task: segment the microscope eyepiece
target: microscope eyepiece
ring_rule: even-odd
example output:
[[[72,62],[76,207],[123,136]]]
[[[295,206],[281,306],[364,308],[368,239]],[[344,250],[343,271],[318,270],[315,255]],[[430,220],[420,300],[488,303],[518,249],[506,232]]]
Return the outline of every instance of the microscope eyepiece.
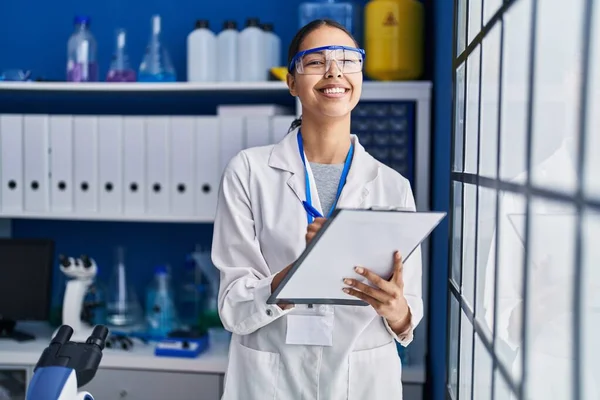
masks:
[[[62,325],[59,329],[54,337],[51,342],[51,344],[53,344],[57,343],[61,345],[65,345],[70,339],[73,333],[73,329],[69,326],[67,325]]]
[[[59,261],[60,265],[61,265],[66,268],[70,266],[70,261],[67,257],[62,254],[60,254],[59,257]]]
[[[92,263],[89,257],[90,256],[85,255],[81,255],[81,257],[80,258],[83,264],[84,268],[90,268],[92,265]]]
[[[98,346],[102,350],[104,349],[109,332],[109,330],[106,326],[102,325],[96,325],[93,330],[91,335],[89,337],[86,342],[88,344],[94,344]]]

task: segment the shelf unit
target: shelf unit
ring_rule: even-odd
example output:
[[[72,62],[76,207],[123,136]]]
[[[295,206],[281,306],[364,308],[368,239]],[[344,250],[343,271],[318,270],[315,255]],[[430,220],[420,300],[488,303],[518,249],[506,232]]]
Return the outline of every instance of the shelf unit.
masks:
[[[194,115],[198,101],[207,108],[199,110],[198,114],[213,110],[216,104],[279,104],[289,106],[297,116],[302,112],[299,101],[291,97],[285,82],[225,83],[77,83],[55,82],[0,82],[0,109],[14,113],[51,114],[55,113],[88,114],[98,110],[98,115],[109,114],[138,115],[148,109],[148,115]],[[419,210],[430,210],[430,122],[431,82],[381,82],[365,81],[362,88],[361,103],[409,102],[414,104],[414,163],[415,199]],[[187,223],[211,223],[211,219],[163,215],[123,215],[119,214],[27,212],[3,213],[0,205],[0,237],[11,237],[11,219],[79,220],[100,221]],[[423,365],[405,366],[405,379],[417,383],[425,382],[425,370]],[[426,310],[429,255],[428,242],[423,243],[423,295]],[[419,361],[425,363],[425,346],[426,319],[419,328],[421,332],[415,339]]]

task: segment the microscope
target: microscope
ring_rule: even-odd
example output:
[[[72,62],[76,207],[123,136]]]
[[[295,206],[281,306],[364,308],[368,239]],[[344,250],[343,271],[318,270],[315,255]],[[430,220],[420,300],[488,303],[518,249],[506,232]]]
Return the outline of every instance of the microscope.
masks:
[[[26,400],[94,400],[93,396],[87,391],[77,392],[79,388],[90,382],[94,377],[100,364],[105,343],[109,331],[104,325],[97,325],[84,343],[70,341],[74,330],[69,325],[62,325],[52,339],[49,346],[44,350],[34,370],[34,374],[28,388]]]
[[[60,269],[69,279],[67,283],[63,302],[62,323],[71,327],[73,331],[73,341],[78,342],[83,342],[92,334],[92,327],[83,321],[81,317],[83,305],[87,290],[94,281],[97,271],[97,266],[94,260],[84,254],[79,258],[67,257],[60,254],[59,259]]]

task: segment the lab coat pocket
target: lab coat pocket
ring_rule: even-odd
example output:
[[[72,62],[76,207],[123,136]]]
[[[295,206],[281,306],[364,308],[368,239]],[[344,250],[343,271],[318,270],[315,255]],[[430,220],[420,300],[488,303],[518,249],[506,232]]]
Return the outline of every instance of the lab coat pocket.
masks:
[[[351,353],[349,357],[349,367],[348,400],[387,400],[391,399],[398,400],[402,400],[401,366],[401,362],[398,355],[395,343],[393,341],[382,346],[371,349],[356,351]]]
[[[234,340],[231,344],[232,348],[229,357],[229,363],[225,385],[225,389],[222,400],[255,399],[275,400],[277,384],[280,366],[280,354],[256,350],[245,346]]]

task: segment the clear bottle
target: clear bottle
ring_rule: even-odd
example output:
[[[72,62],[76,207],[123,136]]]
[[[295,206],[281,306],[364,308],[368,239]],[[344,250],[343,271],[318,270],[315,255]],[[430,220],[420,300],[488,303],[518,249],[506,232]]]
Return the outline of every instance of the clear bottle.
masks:
[[[139,68],[138,77],[138,82],[176,82],[176,75],[169,53],[164,45],[161,41],[161,19],[159,15],[152,16],[152,33],[144,56]]]
[[[260,27],[259,19],[255,18],[249,18],[246,22],[246,27],[240,32],[239,36],[238,57],[237,61],[238,65],[238,79],[242,82],[246,82],[267,81],[267,64],[265,56],[266,52],[264,45],[264,33]]]
[[[185,258],[180,284],[177,291],[178,303],[177,310],[182,329],[192,329],[199,326],[199,319],[204,311],[206,299],[207,283],[198,267],[194,258],[190,254]]]
[[[90,18],[86,16],[76,16],[74,22],[74,30],[68,41],[67,48],[67,81],[74,82],[94,82],[98,81],[97,44],[96,40],[90,30]]]
[[[217,36],[217,80],[221,82],[232,82],[238,80],[237,70],[238,66],[237,60],[238,54],[238,49],[239,33],[237,29],[237,25],[235,21],[224,21],[223,29]]]
[[[267,64],[267,73],[272,68],[280,66],[281,60],[281,41],[279,37],[275,34],[273,24],[269,23],[263,23],[262,28],[264,33]]]
[[[142,323],[142,309],[136,293],[133,287],[129,284],[125,258],[125,251],[123,247],[116,248],[116,262],[115,262],[112,276],[107,286],[106,297],[106,318],[107,324],[115,326],[133,326]]]
[[[214,34],[209,28],[209,20],[198,20],[195,25],[195,29],[187,36],[187,77],[189,82],[216,82],[217,59],[216,38]]]
[[[300,4],[299,9],[299,23],[301,28],[315,19],[331,19],[343,25],[356,39],[360,41],[361,33],[359,23],[360,19],[359,12],[359,7],[351,1],[322,0],[315,0],[306,2]]]
[[[130,66],[128,55],[126,48],[126,31],[123,29],[118,29],[116,33],[116,48],[106,79],[107,82],[136,82],[136,73]]]
[[[154,280],[148,289],[147,293],[146,310],[146,317],[148,325],[148,333],[154,336],[166,337],[172,331],[178,328],[178,320],[175,306],[173,293],[170,276],[166,266],[161,265],[156,267],[154,273]]]

